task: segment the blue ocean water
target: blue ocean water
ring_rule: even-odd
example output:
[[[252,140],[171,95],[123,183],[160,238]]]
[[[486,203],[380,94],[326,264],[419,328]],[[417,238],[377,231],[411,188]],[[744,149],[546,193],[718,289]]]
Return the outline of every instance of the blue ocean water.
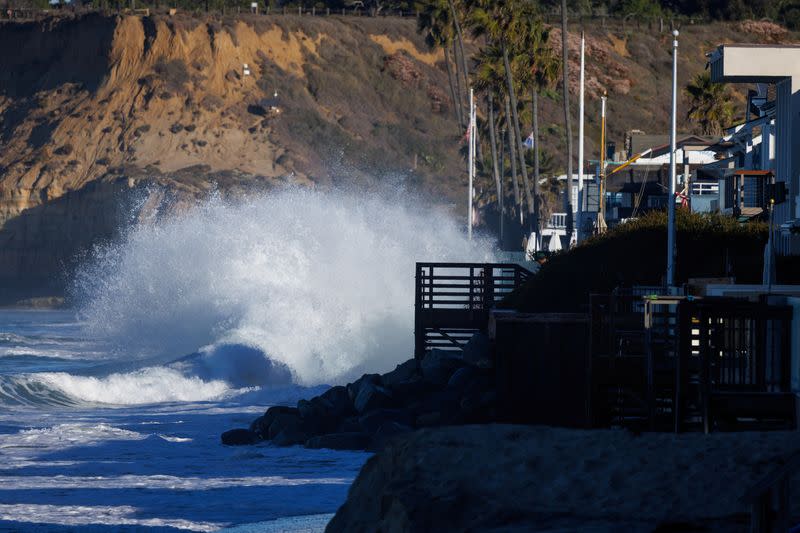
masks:
[[[86,330],[72,311],[1,310],[0,315],[0,531],[214,531],[231,527],[236,531],[319,531],[344,500],[349,486],[368,454],[273,447],[267,444],[243,447],[222,447],[219,436],[225,429],[246,426],[270,404],[290,404],[319,391],[276,381],[272,386],[238,386],[233,379],[213,379],[192,356],[169,361],[129,361],[117,352],[110,356],[109,346],[87,337]],[[229,347],[225,356],[236,362],[253,362],[247,347]]]

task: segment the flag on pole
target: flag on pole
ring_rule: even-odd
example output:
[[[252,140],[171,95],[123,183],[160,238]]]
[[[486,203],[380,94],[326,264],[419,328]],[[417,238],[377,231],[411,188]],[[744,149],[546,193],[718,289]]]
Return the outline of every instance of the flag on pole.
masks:
[[[533,149],[534,147],[534,136],[532,132],[525,140],[522,144],[528,149]]]

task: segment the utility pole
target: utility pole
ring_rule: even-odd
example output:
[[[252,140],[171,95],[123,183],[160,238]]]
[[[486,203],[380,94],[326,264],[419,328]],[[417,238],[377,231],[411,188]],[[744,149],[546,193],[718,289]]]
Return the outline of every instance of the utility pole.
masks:
[[[474,91],[470,87],[470,116],[468,128],[468,175],[469,179],[468,204],[468,238],[472,240],[473,218],[473,186],[475,167],[474,163],[475,155],[475,118]]]
[[[667,288],[672,288],[675,284],[676,236],[675,219],[676,215],[675,210],[676,175],[676,127],[677,105],[677,76],[678,30],[673,30],[672,89],[671,126],[670,137],[670,178],[668,198],[668,218],[667,261],[666,284]]]
[[[585,37],[582,31],[581,36],[580,63],[580,82],[579,105],[579,133],[578,156],[578,187],[576,233],[576,240],[579,244],[583,238],[583,206],[584,202],[583,193],[583,176],[584,154],[584,103],[585,91],[584,87],[585,83]]]
[[[606,117],[606,105],[607,97],[605,91],[601,99],[601,132],[600,153],[599,176],[599,195],[600,211],[598,216],[597,233],[604,233],[607,228],[605,220],[606,205],[605,198],[605,139]]]

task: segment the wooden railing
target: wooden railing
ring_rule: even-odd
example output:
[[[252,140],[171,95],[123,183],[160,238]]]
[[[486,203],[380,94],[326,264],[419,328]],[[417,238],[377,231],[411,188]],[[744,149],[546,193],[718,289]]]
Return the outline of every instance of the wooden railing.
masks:
[[[415,356],[420,359],[429,349],[460,350],[473,334],[486,329],[490,310],[508,294],[527,280],[532,273],[519,265],[494,263],[416,263],[415,315]]]
[[[792,307],[726,298],[697,298],[677,296],[639,297],[644,312],[635,312],[637,307],[617,302],[613,296],[592,297],[592,338],[590,414],[594,426],[623,426],[641,429],[675,431],[700,430],[787,429],[796,426],[796,400],[790,386]]]

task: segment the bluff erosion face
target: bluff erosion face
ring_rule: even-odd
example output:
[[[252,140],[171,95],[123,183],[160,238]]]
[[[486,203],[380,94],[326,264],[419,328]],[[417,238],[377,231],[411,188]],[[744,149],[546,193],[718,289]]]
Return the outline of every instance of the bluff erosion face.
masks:
[[[0,174],[0,286],[58,286],[75,253],[100,240],[110,238],[145,205],[159,215],[185,206],[213,190],[235,195],[287,183],[324,188],[345,180],[364,187],[381,180],[401,180],[438,194],[455,190],[461,167],[457,152],[458,130],[454,122],[441,53],[428,51],[417,34],[414,20],[357,18],[249,17],[206,19],[191,17],[108,17],[98,14],[40,22],[0,24]]]

